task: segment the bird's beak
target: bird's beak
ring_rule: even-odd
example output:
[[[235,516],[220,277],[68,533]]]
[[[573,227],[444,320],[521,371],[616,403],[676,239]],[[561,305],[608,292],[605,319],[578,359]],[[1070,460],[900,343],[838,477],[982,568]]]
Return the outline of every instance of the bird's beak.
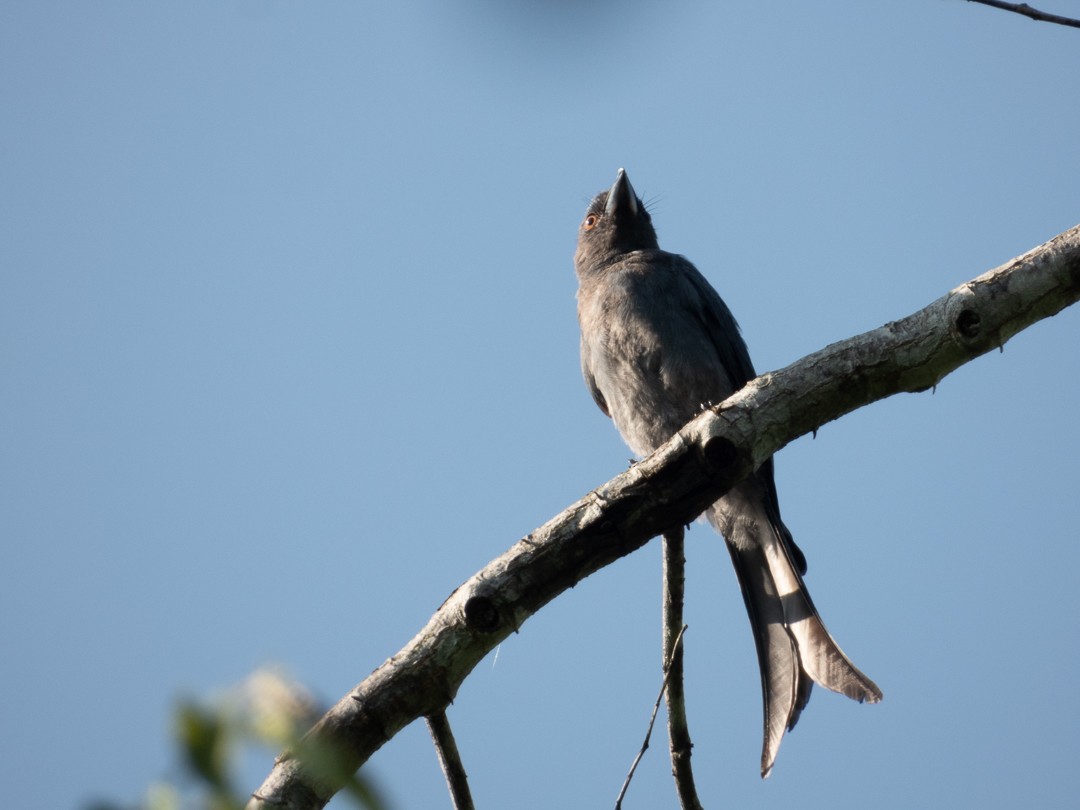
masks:
[[[616,180],[609,191],[604,214],[609,216],[627,212],[632,218],[638,214],[638,206],[637,197],[624,169],[620,168]]]

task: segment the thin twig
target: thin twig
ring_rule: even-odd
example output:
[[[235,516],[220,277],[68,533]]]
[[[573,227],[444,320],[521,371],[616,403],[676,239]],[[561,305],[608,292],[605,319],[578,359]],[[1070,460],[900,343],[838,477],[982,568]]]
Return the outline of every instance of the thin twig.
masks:
[[[468,785],[467,778],[445,710],[427,716],[426,719],[455,810],[475,810]]]
[[[975,2],[1022,15],[1036,21],[1043,21],[1071,27],[1080,28],[1080,20],[1043,12],[1033,8],[1025,3],[1000,2],[1000,0],[967,0],[971,2]]]
[[[683,645],[679,643],[684,629],[683,614],[685,575],[684,529],[680,527],[663,535],[663,633],[664,653],[667,663],[667,679],[665,691],[668,723],[669,746],[674,780],[682,810],[703,810],[696,789],[691,764],[692,745],[687,721],[683,675]]]
[[[665,662],[664,669],[664,676],[659,693],[654,704],[644,740],[637,754],[634,759],[618,795],[614,810],[621,810],[622,803],[636,769],[649,745],[651,735],[659,708],[662,701],[669,681],[670,671],[670,660]],[[674,641],[674,649],[679,648],[683,634],[687,628],[683,625]]]

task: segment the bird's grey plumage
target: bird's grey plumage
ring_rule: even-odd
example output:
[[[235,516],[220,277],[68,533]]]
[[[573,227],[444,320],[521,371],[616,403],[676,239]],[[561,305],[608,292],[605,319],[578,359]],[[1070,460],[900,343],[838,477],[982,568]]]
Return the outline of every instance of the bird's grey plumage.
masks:
[[[635,453],[646,456],[697,415],[704,403],[720,403],[755,376],[745,342],[727,305],[686,258],[660,250],[651,219],[622,169],[611,188],[595,196],[580,227],[574,263],[579,282],[578,301],[583,376],[594,399]],[[813,681],[859,701],[878,702],[883,693],[841,651],[820,620],[801,578],[806,569],[805,559],[781,520],[771,458],[752,476],[706,510],[705,516],[726,540],[749,613],[761,669],[764,704],[764,739],[761,767],[763,777],[771,770],[784,731],[793,728],[808,700]]]

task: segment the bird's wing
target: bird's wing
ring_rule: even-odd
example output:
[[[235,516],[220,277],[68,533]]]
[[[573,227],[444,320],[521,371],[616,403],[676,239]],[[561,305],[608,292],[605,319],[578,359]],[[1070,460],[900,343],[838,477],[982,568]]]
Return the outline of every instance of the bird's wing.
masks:
[[[738,324],[724,301],[694,265],[680,256],[678,264],[678,277],[681,283],[680,295],[684,304],[700,320],[704,330],[711,340],[718,357],[730,379],[734,390],[738,390],[756,376],[746,344],[741,335]]]
[[[736,391],[757,376],[736,320],[721,297],[692,263],[678,256],[683,302],[699,320],[710,340],[723,367]],[[797,570],[802,574],[806,574],[806,559],[781,521],[779,504],[774,478],[773,461],[771,457],[759,467],[756,475],[763,485],[767,508],[771,522],[776,526]]]
[[[604,397],[597,384],[589,363],[589,349],[583,332],[581,340],[581,367],[583,376],[588,389],[592,397],[602,412],[610,418],[611,414]]]

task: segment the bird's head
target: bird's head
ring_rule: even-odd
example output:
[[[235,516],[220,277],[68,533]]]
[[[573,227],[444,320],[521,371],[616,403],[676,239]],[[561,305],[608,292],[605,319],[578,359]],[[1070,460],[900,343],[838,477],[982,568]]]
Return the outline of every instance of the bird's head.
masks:
[[[614,183],[610,189],[601,192],[593,199],[579,228],[575,264],[579,273],[604,264],[627,252],[638,250],[658,248],[657,236],[649,214],[641,200],[636,194],[625,171],[621,168]]]

